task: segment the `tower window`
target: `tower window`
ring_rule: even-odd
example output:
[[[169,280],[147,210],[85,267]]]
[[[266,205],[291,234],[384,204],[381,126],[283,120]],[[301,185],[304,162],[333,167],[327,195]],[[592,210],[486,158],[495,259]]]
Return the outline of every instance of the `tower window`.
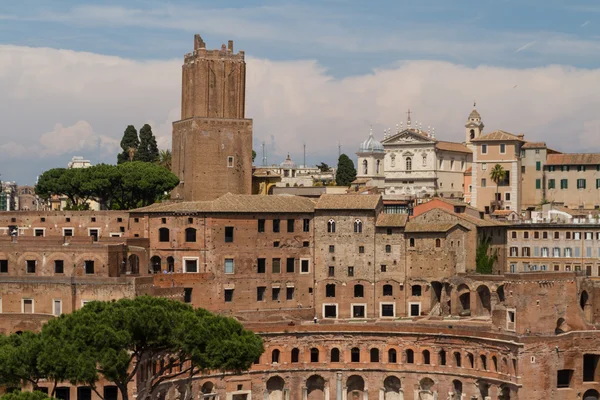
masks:
[[[412,169],[412,161],[411,157],[407,157],[406,160],[406,171],[411,171]]]
[[[234,164],[234,157],[232,156],[228,156],[227,160],[227,164],[228,168],[233,168]]]

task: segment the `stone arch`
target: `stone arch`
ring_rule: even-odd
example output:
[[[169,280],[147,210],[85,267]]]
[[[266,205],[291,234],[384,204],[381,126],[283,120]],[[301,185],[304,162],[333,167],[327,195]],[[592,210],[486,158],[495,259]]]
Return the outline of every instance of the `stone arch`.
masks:
[[[128,256],[127,269],[127,273],[132,274],[139,274],[139,258],[136,254],[132,254]]]
[[[555,329],[555,334],[561,334],[570,331],[570,328],[566,322],[567,321],[563,318],[559,318],[557,321]]]
[[[399,378],[395,376],[389,376],[385,378],[383,385],[384,387],[384,400],[403,400],[403,394],[401,388],[401,382]]]
[[[215,393],[214,389],[215,391],[214,385],[211,381],[207,381],[201,386],[201,390],[200,390],[202,394],[208,394]]]
[[[598,400],[600,399],[600,395],[598,391],[594,389],[590,389],[586,391],[583,396],[583,400]]]
[[[458,304],[459,308],[458,312],[460,316],[471,316],[470,297],[470,293],[471,295],[470,289],[467,285],[463,283],[463,284],[459,285],[457,289],[459,300]]]
[[[491,293],[488,287],[484,285],[480,285],[476,290],[477,294],[477,311],[478,315],[483,316],[491,316]]]
[[[319,375],[313,375],[308,378],[306,382],[307,394],[307,400],[325,400],[325,379]]]
[[[347,380],[346,384],[347,390],[347,400],[362,400],[365,390],[365,381],[361,376],[357,375],[351,375]]]
[[[504,285],[500,285],[496,290],[496,292],[498,299],[499,302],[504,302],[505,300],[505,296]]]
[[[477,386],[479,390],[481,398],[485,398],[489,396],[489,394],[490,384],[484,381],[481,380],[477,382]]]
[[[510,392],[510,388],[506,386],[501,386],[499,389],[499,393],[498,400],[509,400],[511,399]],[[597,396],[594,400],[598,400]],[[584,395],[584,400],[585,400],[585,396]]]
[[[435,399],[434,394],[433,387],[435,383],[431,378],[427,377],[420,379],[419,386],[419,400],[433,400]]]
[[[162,260],[160,256],[159,256],[156,255],[151,258],[151,271],[154,273],[160,273],[161,271]]]
[[[452,397],[453,400],[462,400],[463,386],[462,382],[459,380],[453,380],[452,385],[453,392]]]
[[[284,390],[285,382],[280,376],[274,376],[269,378],[266,384],[266,388],[268,395],[268,400],[284,400],[283,394]]]

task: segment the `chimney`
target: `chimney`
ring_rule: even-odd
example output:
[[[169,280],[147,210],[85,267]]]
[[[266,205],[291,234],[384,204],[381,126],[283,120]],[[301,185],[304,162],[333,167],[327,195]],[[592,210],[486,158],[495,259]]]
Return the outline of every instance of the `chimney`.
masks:
[[[228,43],[228,51],[233,53],[233,40],[229,40]]]
[[[521,134],[517,135],[518,138],[522,140],[524,140],[524,136],[526,136],[524,134]]]

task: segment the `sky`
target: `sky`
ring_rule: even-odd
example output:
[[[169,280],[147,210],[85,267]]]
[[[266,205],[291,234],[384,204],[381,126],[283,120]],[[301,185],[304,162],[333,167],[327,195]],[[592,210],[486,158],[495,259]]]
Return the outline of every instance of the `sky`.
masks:
[[[181,66],[184,54],[193,50],[193,34],[200,33],[210,49],[234,39],[235,50],[245,50],[247,63],[247,117],[254,120],[254,145],[260,165],[264,142],[269,164],[282,162],[288,153],[300,164],[305,143],[307,164],[336,163],[339,148],[353,158],[360,143],[368,137],[370,127],[380,141],[384,130],[406,121],[406,110],[426,129],[433,126],[438,140],[464,141],[466,119],[476,102],[487,132],[501,129],[566,152],[600,152],[600,4],[595,0],[453,0],[352,1],[348,0],[257,1],[253,0],[224,1],[84,0],[22,0],[0,4],[0,179],[33,185],[37,176],[49,168],[64,167],[73,156],[82,156],[94,163],[115,163],[124,129],[130,124],[138,127],[150,122],[161,148],[170,148],[171,123],[180,117]]]

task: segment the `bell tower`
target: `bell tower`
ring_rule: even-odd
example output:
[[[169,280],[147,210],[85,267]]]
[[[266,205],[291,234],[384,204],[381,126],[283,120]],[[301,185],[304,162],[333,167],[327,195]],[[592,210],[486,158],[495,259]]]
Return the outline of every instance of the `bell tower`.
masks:
[[[245,83],[246,73],[245,54],[242,50],[234,54],[233,41],[229,41],[227,47],[224,43],[220,49],[208,50],[200,35],[195,34],[193,52],[185,55],[182,70],[181,120],[173,123],[172,148],[173,159],[172,170],[180,179],[180,183],[172,194],[172,198],[193,201],[211,200],[229,192],[233,194],[251,194],[252,164],[252,120],[245,118]]]
[[[480,137],[483,131],[484,125],[482,121],[480,115],[476,109],[476,103],[474,103],[474,109],[470,114],[465,125],[466,130],[465,141],[465,145],[470,148],[472,147],[471,140],[476,139]]]

